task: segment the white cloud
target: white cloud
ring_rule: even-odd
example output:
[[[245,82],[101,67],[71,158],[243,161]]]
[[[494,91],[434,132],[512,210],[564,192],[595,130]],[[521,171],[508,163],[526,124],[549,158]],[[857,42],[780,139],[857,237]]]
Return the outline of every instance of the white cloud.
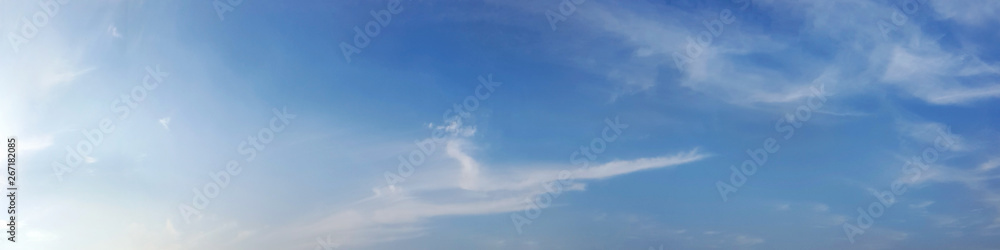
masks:
[[[421,179],[411,177],[406,183],[407,188],[392,185],[374,189],[375,195],[354,203],[348,208],[339,210],[314,223],[286,228],[288,234],[319,236],[331,235],[331,241],[347,247],[375,244],[381,242],[422,236],[426,230],[422,225],[432,218],[446,216],[479,215],[514,212],[524,209],[525,200],[545,192],[543,183],[559,180],[559,171],[571,170],[573,177],[563,192],[583,190],[584,181],[609,178],[645,170],[675,166],[696,161],[707,157],[694,150],[673,155],[621,161],[614,161],[582,169],[567,164],[550,169],[534,169],[514,171],[504,171],[500,169],[492,169],[479,162],[467,152],[474,147],[468,139],[474,129],[444,126],[456,136],[445,142],[446,154],[451,162],[427,163],[422,166],[435,166],[446,171],[440,172],[425,170],[420,174],[431,175]]]
[[[949,127],[943,124],[934,122],[924,122],[905,120],[901,120],[897,122],[897,130],[909,139],[913,140],[913,144],[918,146],[921,151],[926,148],[932,148],[948,145],[946,150],[949,152],[970,150],[970,147],[964,138],[952,132]]]
[[[946,52],[934,46],[930,49],[909,49],[901,47],[897,47],[893,50],[889,64],[881,80],[904,90],[916,97],[933,104],[943,105],[964,104],[984,99],[1000,97],[1000,83],[994,82],[981,82],[965,83],[958,77],[979,76],[1000,76],[1000,70],[983,62],[977,57],[969,55],[957,55]]]
[[[971,4],[966,2],[954,1],[928,1],[936,12],[940,14],[942,18],[955,20],[965,25],[978,25],[990,22],[994,22],[998,21],[998,14],[1000,14],[1000,2],[992,1],[982,1]]]
[[[934,201],[924,201],[916,204],[912,204],[911,203],[910,208],[919,209],[923,209],[935,203]]]
[[[980,164],[977,170],[981,172],[987,172],[992,170],[1000,166],[1000,158],[994,158],[990,159],[986,162]]]
[[[990,182],[1000,179],[1000,175],[995,174],[991,175],[986,174],[978,168],[971,168],[971,169],[951,167],[939,164],[931,165],[918,176],[904,174],[900,176],[898,180],[912,186],[924,184],[927,185],[938,183],[958,183],[962,184],[974,194],[979,196],[979,200],[984,205],[994,210],[994,221],[984,229],[1000,228],[1000,193],[990,186]],[[914,205],[910,205],[914,208],[924,208],[933,204],[933,201],[927,201]]]
[[[736,245],[743,246],[750,246],[763,243],[765,242],[765,240],[760,238],[748,236],[746,235],[737,235],[734,240],[735,240]]]
[[[817,212],[825,212],[829,211],[829,206],[828,206],[825,204],[817,204],[812,208]]]
[[[121,38],[122,36],[119,32],[117,27],[113,24],[111,24],[107,29],[108,34],[115,38]]]
[[[776,209],[779,211],[786,211],[790,209],[790,204],[786,203],[781,203],[783,204],[778,204]]]
[[[166,130],[170,130],[169,125],[171,118],[169,117],[165,117],[158,120],[158,121]]]
[[[753,1],[753,13],[782,13],[802,28],[794,34],[773,33],[743,20],[752,13],[736,11],[738,6],[729,6],[738,21],[724,26],[723,32],[692,61],[689,68],[678,80],[680,86],[736,104],[776,104],[794,102],[808,96],[807,86],[825,83],[831,92],[859,95],[871,95],[873,88],[901,91],[932,104],[943,105],[965,105],[981,100],[1000,97],[1000,82],[960,79],[969,76],[997,76],[999,69],[963,52],[976,45],[963,40],[963,48],[943,48],[937,44],[942,34],[923,34],[923,24],[911,21],[891,31],[891,37],[902,37],[902,42],[893,39],[885,40],[877,23],[889,21],[897,8],[892,4],[860,0],[840,1],[774,1]],[[582,57],[574,61],[581,67],[621,85],[611,97],[613,101],[621,96],[652,89],[662,83],[661,72],[674,70],[673,53],[684,54],[688,45],[686,38],[697,34],[705,29],[700,21],[717,15],[722,10],[692,13],[667,6],[635,4],[625,5],[603,5],[592,3],[575,16],[598,32],[592,35],[604,38],[610,35],[622,40],[611,49],[633,51],[615,58]],[[935,9],[951,18],[995,19],[996,2],[984,6],[933,1]],[[840,47],[832,48],[830,55],[818,55],[802,48],[803,36],[818,37],[835,42]],[[868,84],[880,81],[889,84],[880,86]],[[965,17],[966,9],[973,15]],[[962,22],[967,26],[974,22]]]

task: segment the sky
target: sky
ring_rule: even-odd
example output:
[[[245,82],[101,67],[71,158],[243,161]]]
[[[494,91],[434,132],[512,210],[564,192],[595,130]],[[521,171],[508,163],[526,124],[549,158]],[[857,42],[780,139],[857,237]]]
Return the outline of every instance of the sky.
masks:
[[[0,243],[3,249],[887,249],[1000,249],[1000,36],[999,1],[890,0],[795,1],[785,0],[649,0],[431,1],[427,0],[291,1],[217,0],[142,1],[0,0],[0,134],[17,140],[16,240]]]

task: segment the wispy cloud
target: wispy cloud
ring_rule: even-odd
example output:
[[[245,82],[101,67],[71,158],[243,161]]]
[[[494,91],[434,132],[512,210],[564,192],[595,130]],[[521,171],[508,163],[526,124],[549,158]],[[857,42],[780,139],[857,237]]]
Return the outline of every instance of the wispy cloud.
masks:
[[[905,90],[914,96],[933,104],[945,105],[954,104],[964,104],[984,99],[1000,97],[1000,82],[977,80],[963,80],[967,78],[1000,77],[1000,69],[982,62],[979,58],[969,55],[955,55],[936,48],[917,50],[898,47],[892,51],[891,61],[881,80]]]
[[[171,122],[171,117],[165,117],[158,120],[158,122],[162,125],[164,129],[169,130],[170,130],[169,126],[170,120]]]
[[[122,38],[122,36],[119,32],[117,26],[116,26],[113,24],[112,24],[108,26],[107,30],[108,34],[115,38]]]
[[[463,133],[447,142],[447,156],[453,163],[441,162],[442,166],[452,169],[439,176],[430,176],[425,179],[434,181],[433,186],[420,183],[406,183],[417,188],[409,189],[399,186],[390,186],[377,190],[375,196],[353,204],[348,208],[337,211],[315,223],[286,229],[305,235],[333,235],[335,243],[347,246],[366,245],[382,241],[417,237],[426,233],[423,224],[436,217],[496,214],[523,210],[525,200],[545,192],[542,183],[558,180],[560,170],[573,169],[574,182],[567,191],[584,189],[585,181],[610,178],[645,170],[670,167],[701,160],[707,156],[695,150],[672,155],[621,161],[614,161],[584,169],[568,165],[560,166],[550,169],[536,169],[513,171],[504,171],[500,169],[490,169],[468,154],[471,133]],[[453,131],[470,131],[472,128],[458,129],[453,127]],[[746,239],[745,243],[754,243],[755,239]]]

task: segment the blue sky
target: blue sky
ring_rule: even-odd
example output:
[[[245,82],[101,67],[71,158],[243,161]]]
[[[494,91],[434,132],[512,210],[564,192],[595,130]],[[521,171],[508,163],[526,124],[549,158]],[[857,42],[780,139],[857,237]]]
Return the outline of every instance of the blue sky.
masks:
[[[0,27],[6,40],[0,51],[0,131],[19,140],[18,241],[1,243],[5,249],[807,249],[994,249],[1000,246],[1000,64],[999,1],[896,0],[796,1],[777,0],[555,1],[95,1],[1,1]],[[368,25],[367,46],[354,40]]]

